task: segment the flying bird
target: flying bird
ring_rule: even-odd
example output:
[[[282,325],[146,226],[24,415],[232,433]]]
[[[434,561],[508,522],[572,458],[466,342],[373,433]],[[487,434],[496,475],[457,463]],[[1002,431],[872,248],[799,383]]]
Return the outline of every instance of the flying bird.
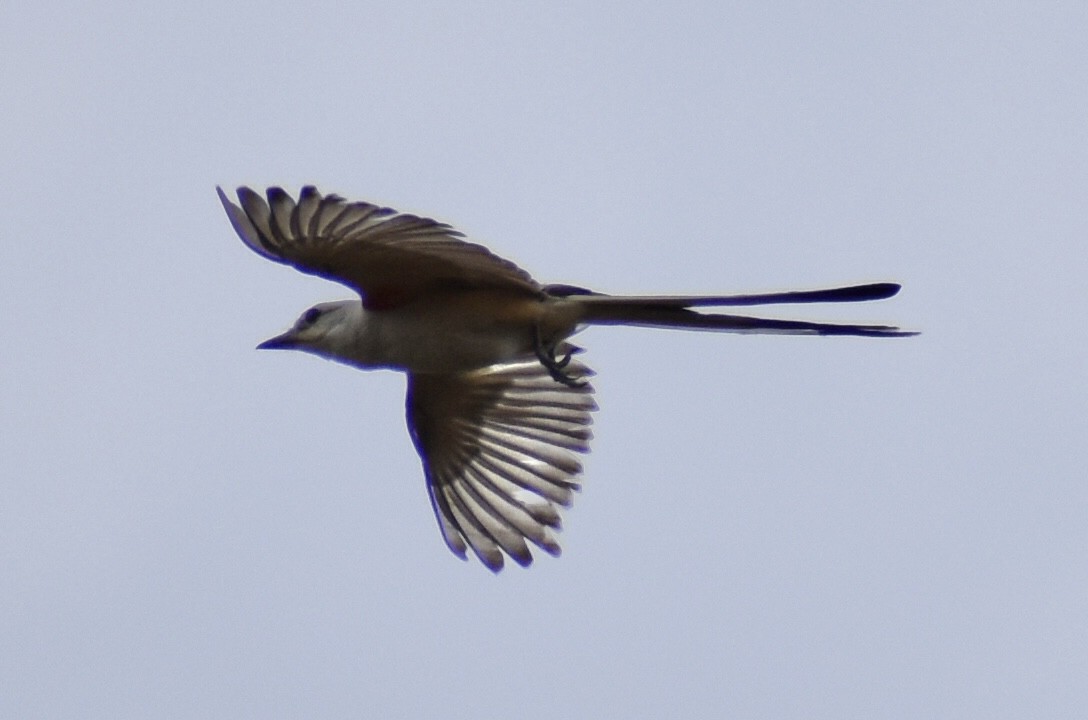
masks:
[[[702,312],[693,308],[820,302],[851,302],[885,299],[899,292],[899,284],[877,283],[817,290],[717,296],[612,296],[569,285],[541,285],[516,265],[469,241],[449,225],[365,202],[351,202],[307,185],[296,200],[279,187],[270,187],[264,196],[244,186],[237,190],[238,205],[216,188],[234,230],[252,250],[273,261],[344,284],[358,293],[357,298],[318,304],[305,311],[289,330],[258,345],[262,349],[296,349],[363,369],[389,368],[407,373],[407,425],[422,462],[428,493],[443,539],[452,552],[465,560],[469,548],[492,572],[502,570],[505,554],[524,567],[533,561],[529,543],[552,555],[559,555],[560,508],[571,506],[582,469],[578,455],[588,452],[594,402],[589,370],[568,338],[586,325],[621,325],[730,332],[893,337],[916,334],[892,326],[820,323]]]

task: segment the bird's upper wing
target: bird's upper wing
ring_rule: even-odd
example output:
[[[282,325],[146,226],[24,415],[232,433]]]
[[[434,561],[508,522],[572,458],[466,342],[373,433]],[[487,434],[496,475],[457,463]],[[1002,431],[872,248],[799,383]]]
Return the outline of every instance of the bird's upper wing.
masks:
[[[248,246],[268,259],[294,266],[301,271],[344,283],[358,291],[369,308],[389,308],[412,300],[418,293],[450,287],[471,288],[504,288],[538,295],[539,287],[526,272],[479,245],[462,240],[462,234],[446,224],[362,202],[349,202],[336,195],[322,196],[313,186],[303,187],[297,202],[278,186],[267,189],[267,200],[246,186],[237,189],[240,205],[233,204],[219,187],[218,194],[234,228]]]
[[[587,453],[592,413],[596,408],[589,383],[574,387],[556,382],[536,357],[531,357],[459,374],[410,374],[407,405],[408,427],[423,462],[430,499],[444,539],[453,552],[464,559],[468,547],[494,572],[503,568],[503,551],[524,567],[533,561],[526,540],[555,556],[561,551],[552,531],[560,528],[559,508],[571,505],[582,468],[576,453]],[[576,359],[565,369],[575,377],[587,378],[593,373]]]

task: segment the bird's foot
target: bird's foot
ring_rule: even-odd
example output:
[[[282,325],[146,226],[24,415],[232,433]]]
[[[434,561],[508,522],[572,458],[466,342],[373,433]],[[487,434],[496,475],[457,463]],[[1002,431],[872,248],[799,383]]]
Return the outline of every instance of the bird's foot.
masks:
[[[553,379],[569,387],[581,387],[588,383],[586,379],[577,377],[567,372],[567,368],[570,364],[573,354],[573,350],[569,350],[562,357],[556,357],[557,344],[553,342],[545,342],[541,337],[538,329],[534,345],[535,354],[541,363],[549,372]]]

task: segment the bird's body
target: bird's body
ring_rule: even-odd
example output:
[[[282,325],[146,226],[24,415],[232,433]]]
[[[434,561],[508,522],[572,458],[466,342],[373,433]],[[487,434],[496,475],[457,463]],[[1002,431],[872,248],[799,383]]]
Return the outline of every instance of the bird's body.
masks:
[[[320,354],[363,369],[385,368],[410,372],[440,373],[461,372],[508,360],[532,350],[530,333],[520,331],[534,322],[538,304],[530,302],[504,302],[492,292],[438,294],[386,309],[367,310],[361,300],[348,300],[320,305],[323,311],[332,314],[327,326],[326,341],[309,348]],[[489,303],[501,308],[500,312],[486,313],[478,311]]]
[[[260,344],[262,348],[295,348],[364,369],[387,368],[406,372],[409,379],[407,410],[410,433],[422,458],[433,508],[447,545],[462,558],[470,547],[491,570],[500,570],[504,553],[525,566],[532,560],[526,539],[553,555],[560,552],[552,531],[560,526],[559,507],[571,504],[581,466],[576,455],[587,451],[593,409],[591,371],[572,355],[579,351],[566,340],[582,326],[612,324],[735,332],[837,335],[889,337],[914,334],[886,326],[828,324],[698,312],[691,308],[782,303],[863,301],[891,297],[900,287],[890,282],[801,292],[721,296],[616,297],[563,285],[541,286],[515,265],[468,241],[448,225],[364,203],[350,203],[307,186],[296,201],[278,188],[270,188],[266,200],[247,188],[239,188],[240,207],[218,192],[234,227],[246,244],[267,258],[346,284],[359,292],[360,298],[318,305],[306,311],[288,332]]]

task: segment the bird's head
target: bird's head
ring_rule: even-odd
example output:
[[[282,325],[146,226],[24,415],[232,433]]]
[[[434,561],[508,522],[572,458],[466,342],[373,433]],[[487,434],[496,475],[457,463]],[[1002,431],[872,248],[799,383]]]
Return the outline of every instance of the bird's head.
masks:
[[[357,301],[346,300],[318,304],[305,311],[288,331],[258,344],[257,349],[294,349],[332,358],[339,359],[352,340],[361,304]]]

